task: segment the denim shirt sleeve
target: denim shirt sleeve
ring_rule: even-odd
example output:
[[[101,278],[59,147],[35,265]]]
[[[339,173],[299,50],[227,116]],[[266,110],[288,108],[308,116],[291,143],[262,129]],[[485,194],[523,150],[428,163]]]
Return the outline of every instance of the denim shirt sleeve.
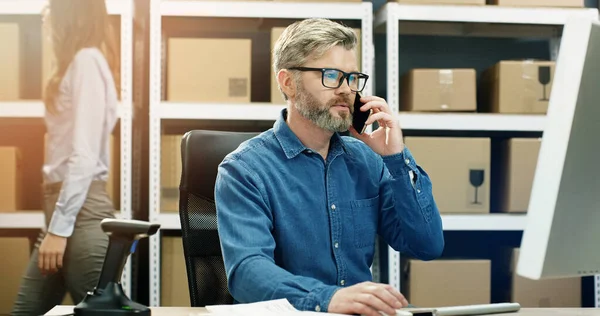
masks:
[[[402,153],[383,157],[383,162],[380,186],[381,208],[379,229],[380,233],[386,242],[397,251],[402,252],[421,260],[432,260],[441,256],[444,246],[444,241],[441,217],[432,193],[432,184],[428,174],[415,161],[409,149],[405,147]]]
[[[339,287],[327,285],[313,278],[294,275],[275,264],[274,258],[275,240],[272,234],[273,218],[265,192],[264,184],[254,171],[242,161],[228,158],[219,166],[215,189],[218,229],[230,293],[239,303],[246,303],[285,298],[298,310],[326,311],[332,296]]]

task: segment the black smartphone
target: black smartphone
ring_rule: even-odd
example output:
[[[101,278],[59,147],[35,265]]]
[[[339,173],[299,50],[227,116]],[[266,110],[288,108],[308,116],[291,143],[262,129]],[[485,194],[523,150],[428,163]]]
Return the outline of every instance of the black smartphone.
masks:
[[[357,92],[353,107],[354,108],[353,117],[353,122],[352,124],[354,128],[359,134],[363,134],[366,128],[367,127],[365,123],[372,113],[372,110],[370,109],[366,112],[361,111],[360,108],[365,104],[360,101],[361,94]]]

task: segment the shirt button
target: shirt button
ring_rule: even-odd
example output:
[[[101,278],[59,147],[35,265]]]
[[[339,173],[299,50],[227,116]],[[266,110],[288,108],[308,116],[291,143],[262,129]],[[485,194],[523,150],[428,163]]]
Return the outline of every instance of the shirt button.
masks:
[[[331,210],[335,210],[336,208],[335,204],[332,204],[331,206]]]
[[[316,305],[315,310],[316,312],[320,312],[321,310],[320,306],[318,305]]]
[[[421,193],[421,190],[419,189],[417,189],[417,193]]]
[[[334,245],[335,248],[338,248],[339,246],[340,245],[336,242]]]
[[[405,162],[407,165],[410,164],[410,160],[409,159],[405,159]]]
[[[345,284],[345,280],[341,280],[340,283],[340,285],[344,286]]]

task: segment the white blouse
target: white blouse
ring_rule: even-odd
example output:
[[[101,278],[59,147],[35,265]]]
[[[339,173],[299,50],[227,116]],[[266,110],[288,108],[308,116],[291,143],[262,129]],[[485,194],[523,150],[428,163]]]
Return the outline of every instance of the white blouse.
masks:
[[[88,190],[93,180],[106,181],[108,177],[109,159],[109,139],[118,119],[117,114],[118,99],[111,71],[103,54],[96,48],[85,48],[78,52],[69,66],[60,86],[56,101],[57,111],[55,115],[46,112],[45,120],[47,129],[46,161],[42,169],[45,183],[62,182],[62,187],[47,231],[58,236],[68,237],[72,234],[76,218],[86,199]]]

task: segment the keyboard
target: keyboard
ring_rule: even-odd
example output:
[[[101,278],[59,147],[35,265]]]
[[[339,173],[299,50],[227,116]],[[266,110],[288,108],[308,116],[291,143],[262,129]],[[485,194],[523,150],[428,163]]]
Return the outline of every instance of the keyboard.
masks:
[[[519,303],[496,303],[492,304],[484,304],[472,305],[456,306],[432,308],[414,308],[397,310],[396,316],[459,316],[482,315],[487,315],[518,312],[521,307]]]

